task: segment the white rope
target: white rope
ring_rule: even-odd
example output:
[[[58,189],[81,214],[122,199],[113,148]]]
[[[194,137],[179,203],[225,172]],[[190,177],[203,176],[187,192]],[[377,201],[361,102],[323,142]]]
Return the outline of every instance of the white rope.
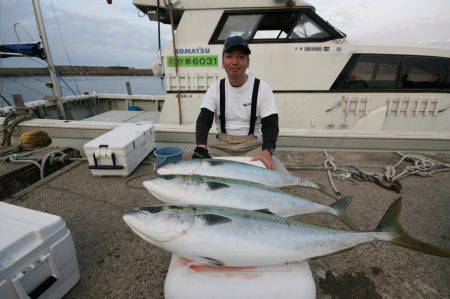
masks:
[[[335,164],[334,159],[331,155],[328,154],[326,150],[324,150],[325,158],[326,156],[324,163],[325,168],[327,168],[327,173],[330,183],[331,186],[334,192],[338,195],[342,194],[340,192],[335,185],[333,180],[332,177],[331,171],[336,171],[336,169],[337,169]]]
[[[421,155],[411,154],[406,154],[404,155],[398,152],[395,152],[403,156],[398,163],[393,166],[385,166],[385,176],[387,180],[391,182],[395,181],[399,181],[405,177],[413,174],[421,176],[431,176],[437,173],[450,170],[450,165],[425,157]],[[413,161],[414,165],[412,166],[407,166],[397,174],[397,170],[396,169],[405,159],[409,159]]]
[[[18,156],[17,154],[13,154],[9,156],[9,161],[17,163],[31,163],[35,165],[41,170],[41,165],[37,162],[33,160],[20,159],[16,159],[18,158]]]

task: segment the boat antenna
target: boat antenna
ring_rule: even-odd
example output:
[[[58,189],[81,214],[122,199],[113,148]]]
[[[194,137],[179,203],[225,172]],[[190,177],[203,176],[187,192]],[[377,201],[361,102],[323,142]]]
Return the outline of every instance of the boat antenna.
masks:
[[[160,67],[162,63],[161,58],[161,43],[160,20],[160,0],[157,0],[157,12],[158,20],[157,24],[158,32],[158,63]]]
[[[58,114],[60,119],[66,119],[66,116],[62,99],[62,94],[60,85],[56,74],[56,70],[54,65],[46,33],[45,26],[40,4],[40,0],[32,0],[33,6],[34,11],[39,34],[44,46],[44,50],[46,54],[48,68],[50,73],[51,80],[53,84],[53,89],[52,89],[54,97],[58,100],[56,101]]]
[[[179,78],[179,73],[178,62],[175,36],[175,32],[173,16],[173,5],[171,0],[169,0],[169,12],[171,25],[172,39],[173,47],[174,59],[174,63],[175,67],[176,77]],[[177,96],[178,105],[179,121],[180,126],[182,123],[181,102],[181,94],[179,86],[178,85]],[[165,3],[166,0],[164,0]]]
[[[157,0],[157,16],[158,20],[157,22],[158,40],[158,51],[157,55],[158,55],[157,61],[159,70],[162,70],[162,64],[161,45],[161,38],[160,19],[160,0]],[[162,87],[164,88],[163,78],[162,73],[160,77]]]

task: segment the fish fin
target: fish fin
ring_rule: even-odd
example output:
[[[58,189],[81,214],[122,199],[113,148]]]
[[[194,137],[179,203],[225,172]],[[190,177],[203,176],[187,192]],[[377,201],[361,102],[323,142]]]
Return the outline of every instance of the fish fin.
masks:
[[[327,195],[332,198],[336,200],[337,200],[336,195],[333,194],[328,191],[328,189],[323,185],[319,183],[316,183],[318,187],[318,190],[326,195]]]
[[[218,182],[211,181],[207,181],[206,184],[208,185],[209,189],[214,190],[216,190],[224,188],[228,188],[231,187],[227,184]]]
[[[334,203],[330,206],[330,207],[335,209],[338,213],[338,217],[346,226],[355,231],[360,231],[360,228],[351,221],[348,217],[347,213],[347,209],[351,202],[353,198],[352,196],[347,196],[339,199]]]
[[[308,178],[303,178],[297,177],[297,185],[301,187],[308,188],[312,188],[316,189],[334,199],[337,200],[336,196],[330,193],[325,186],[319,183],[314,182],[312,179]]]
[[[231,222],[231,219],[226,217],[214,214],[202,214],[198,216],[202,218],[204,218],[203,219],[207,225],[213,225],[222,224],[226,223]]]
[[[273,213],[268,209],[266,208],[264,209],[260,209],[254,210],[254,211],[266,214],[273,215],[275,214]]]
[[[225,161],[216,159],[209,159],[206,161],[209,165],[214,166],[222,165],[226,162]]]
[[[198,260],[202,261],[201,262],[210,266],[225,266],[225,265],[222,261],[215,259],[207,257],[199,256],[197,256]]]
[[[398,236],[389,242],[402,247],[407,248],[427,254],[450,258],[450,250],[446,248],[441,247],[418,240],[409,235],[401,226],[399,222],[399,217],[401,209],[401,198],[397,198],[390,206],[379,223],[378,228],[377,226],[376,231],[383,232],[392,232]]]

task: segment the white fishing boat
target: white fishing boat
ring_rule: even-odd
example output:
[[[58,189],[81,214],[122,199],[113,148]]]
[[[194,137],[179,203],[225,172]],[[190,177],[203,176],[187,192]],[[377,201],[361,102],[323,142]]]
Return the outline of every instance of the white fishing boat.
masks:
[[[0,109],[0,128],[12,133],[12,147],[0,147],[0,199],[15,205],[59,215],[73,234],[81,280],[65,297],[128,297],[173,298],[176,292],[182,299],[199,290],[197,298],[221,295],[227,297],[287,297],[310,296],[325,297],[445,297],[448,293],[448,260],[381,243],[366,245],[332,256],[326,256],[307,264],[288,264],[275,268],[268,279],[261,280],[261,271],[249,269],[240,273],[232,267],[219,275],[203,265],[187,264],[186,260],[174,258],[169,272],[170,254],[146,243],[130,233],[122,219],[123,213],[136,207],[160,203],[141,186],[145,180],[156,173],[152,155],[143,164],[132,158],[133,177],[104,177],[95,175],[132,170],[117,160],[122,156],[133,157],[137,151],[140,161],[154,144],[144,143],[136,127],[142,125],[123,123],[155,122],[154,130],[149,124],[146,137],[155,137],[158,148],[172,143],[192,150],[195,140],[195,121],[203,94],[211,83],[225,75],[221,67],[222,42],[228,35],[241,35],[248,39],[252,50],[250,72],[269,83],[274,90],[281,121],[277,153],[293,174],[325,183],[324,156],[331,187],[353,197],[351,216],[364,231],[373,230],[401,186],[399,180],[411,174],[436,175],[432,178],[410,176],[402,182],[404,206],[400,219],[406,229],[424,241],[448,248],[447,223],[450,149],[449,100],[449,51],[408,47],[363,46],[348,42],[345,35],[320,18],[313,7],[304,1],[187,1],[133,1],[151,19],[174,25],[173,43],[164,49],[153,70],[163,76],[167,96],[108,94],[101,93],[63,97],[52,65],[38,0],[32,0],[52,77],[53,97],[24,104],[19,97],[15,98],[16,107],[25,106],[30,109]],[[28,263],[7,272],[5,266],[11,265],[9,256],[0,254],[0,274],[8,274],[7,281],[0,275],[0,298],[46,296],[65,281],[66,274],[52,265],[72,256],[61,241],[48,247],[55,255],[39,260],[23,259]],[[51,147],[15,153],[20,133],[44,130],[52,139]],[[339,229],[343,225],[324,215],[311,215],[298,219]],[[94,139],[87,147],[88,159],[60,154],[69,147],[80,149]],[[302,189],[291,192],[330,205],[330,199]],[[14,227],[30,226],[30,216],[20,211],[22,225],[11,221]],[[391,150],[401,150],[405,153],[423,151],[424,157],[412,155],[400,157]],[[382,170],[397,189],[380,181],[383,177]],[[49,168],[66,165],[63,169],[50,175]],[[383,188],[375,189],[373,184],[359,180],[378,182]],[[408,157],[415,163],[401,169]],[[74,274],[70,282],[75,283],[78,278]],[[2,229],[8,237],[12,232]],[[32,113],[33,119],[25,120]]]
[[[40,118],[57,118],[55,102],[63,106],[69,121],[41,120],[27,121],[20,125],[53,130],[63,129],[55,137],[64,139],[68,127],[80,132],[80,128],[95,127],[98,121],[118,123],[148,120],[156,123],[156,139],[163,144],[184,144],[189,147],[194,143],[194,127],[203,95],[212,82],[226,76],[220,65],[223,43],[228,36],[239,35],[247,39],[252,50],[249,72],[269,83],[274,92],[280,117],[279,148],[321,148],[449,151],[450,144],[450,50],[403,46],[388,46],[356,44],[349,41],[346,35],[321,18],[312,5],[305,1],[215,1],[183,0],[176,1],[134,0],[133,4],[148,16],[150,20],[173,25],[173,42],[164,48],[154,68],[154,73],[164,76],[166,96],[97,94],[61,98],[57,101],[32,102],[26,105],[32,106]],[[128,111],[130,106],[137,106],[146,111]],[[80,148],[85,140],[81,140],[76,147]],[[72,146],[77,136],[71,136]]]

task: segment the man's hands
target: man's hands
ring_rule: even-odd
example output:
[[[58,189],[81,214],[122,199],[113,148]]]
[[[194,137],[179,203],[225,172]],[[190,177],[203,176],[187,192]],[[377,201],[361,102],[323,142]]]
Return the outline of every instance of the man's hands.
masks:
[[[206,146],[201,146],[201,145],[196,147],[192,156],[192,159],[196,159],[211,158],[207,149]]]
[[[273,169],[273,167],[272,156],[268,150],[262,150],[259,154],[254,157],[253,157],[251,161],[260,161],[269,169]]]

